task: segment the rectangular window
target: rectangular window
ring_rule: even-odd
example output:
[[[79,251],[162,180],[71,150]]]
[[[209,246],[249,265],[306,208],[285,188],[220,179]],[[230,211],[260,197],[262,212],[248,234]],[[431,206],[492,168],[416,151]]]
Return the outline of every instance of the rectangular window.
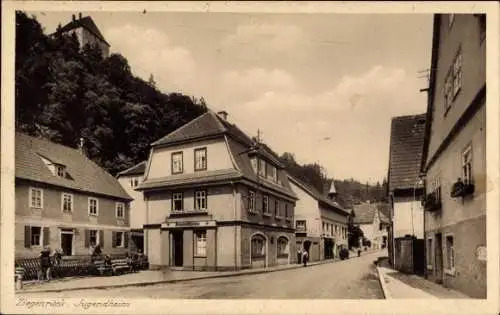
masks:
[[[119,202],[118,201],[115,205],[116,213],[116,217],[119,218],[124,218],[125,216],[125,207],[123,203]]]
[[[89,230],[89,244],[91,247],[95,247],[99,242],[99,234],[97,230]]]
[[[258,161],[258,165],[259,175],[263,177],[266,177],[266,162],[260,159]]]
[[[199,148],[201,149],[196,149],[194,150],[195,166],[195,171],[202,171],[207,169],[207,149],[205,148]]]
[[[88,211],[89,215],[93,216],[97,216],[98,214],[98,199],[94,198],[88,198]]]
[[[65,173],[64,170],[64,166],[56,166],[56,168],[57,176],[62,177],[64,177]]]
[[[206,257],[206,253],[207,237],[206,231],[197,231],[195,234],[196,242],[195,240],[196,244],[195,249],[196,249],[195,256],[200,257]]]
[[[275,182],[277,181],[277,172],[276,167],[270,164],[267,164],[268,168],[267,170],[267,174],[268,178]]]
[[[262,199],[262,209],[264,214],[269,214],[269,197],[266,195],[264,195]]]
[[[279,211],[280,207],[279,200],[276,199],[275,202],[275,217],[279,217]]]
[[[205,211],[207,208],[207,195],[205,190],[200,190],[202,191],[195,191],[195,210],[200,210]]]
[[[427,241],[427,269],[431,270],[433,265],[433,256],[432,258],[433,250],[433,241],[430,237]]]
[[[464,150],[462,154],[462,170],[463,182],[467,184],[472,184],[473,180],[472,175],[472,146],[469,144]]]
[[[258,173],[258,159],[256,157],[252,157],[254,158],[251,158],[251,164],[253,169],[255,173]]]
[[[285,214],[284,214],[287,219],[291,218],[291,214],[290,212],[292,211],[289,211],[289,205],[290,204],[286,203],[284,205]]]
[[[459,48],[453,61],[452,65],[449,70],[447,75],[446,75],[444,87],[444,98],[445,110],[444,114],[446,115],[452,104],[455,99],[460,91],[462,86],[462,55],[461,48]]]
[[[172,153],[171,157],[172,169],[172,174],[179,174],[183,172],[183,153],[181,152],[174,152],[176,153]]]
[[[296,223],[296,230],[298,231],[305,232],[306,230],[306,220],[297,220]]]
[[[115,232],[115,240],[114,247],[124,247],[124,232]]]
[[[184,210],[183,201],[183,194],[182,192],[172,193],[172,210],[175,211],[182,211]]]
[[[454,273],[455,264],[455,261],[454,240],[453,236],[447,236],[446,239],[446,253],[447,257],[446,261],[447,263],[446,265],[448,272]]]
[[[29,199],[30,197],[30,207],[39,209],[43,208],[43,191],[42,189],[34,188],[30,188]]]
[[[35,226],[31,226],[31,246],[41,246],[42,244],[42,236],[41,231],[42,231],[41,227]]]
[[[72,194],[62,193],[62,208],[63,212],[72,212],[73,210],[73,196]]]
[[[253,191],[249,191],[248,202],[248,211],[253,212],[255,211],[255,192]]]
[[[130,178],[130,186],[133,187],[137,187],[139,183],[139,182],[138,178]]]

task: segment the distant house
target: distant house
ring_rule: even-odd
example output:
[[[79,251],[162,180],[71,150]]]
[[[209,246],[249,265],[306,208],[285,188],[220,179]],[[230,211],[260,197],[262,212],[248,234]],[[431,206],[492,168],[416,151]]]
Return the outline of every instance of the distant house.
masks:
[[[313,187],[294,177],[289,175],[290,184],[293,191],[299,198],[296,203],[295,212],[295,217],[296,239],[297,245],[309,252],[309,256],[311,261],[330,259],[334,257],[338,257],[339,250],[343,247],[347,248],[347,225],[349,212],[345,210],[331,198],[336,194],[332,181],[332,186],[330,198],[321,193]]]
[[[151,267],[171,267],[190,270],[231,270],[293,263],[295,259],[294,207],[297,199],[291,188],[283,166],[276,155],[256,142],[227,120],[227,113],[209,111],[153,143],[145,171],[144,180],[136,189],[144,193],[147,211],[147,222],[144,226],[148,256]]]
[[[461,291],[474,298],[487,298],[486,196],[487,187],[486,157],[486,14],[434,14],[434,20],[430,84],[428,92],[427,125],[425,132],[424,148],[422,160],[422,171],[426,173],[425,217],[424,221],[428,278],[440,283],[447,287]]]
[[[386,247],[388,242],[388,234],[387,230],[389,225],[389,219],[379,211],[377,206],[375,203],[365,202],[366,203],[356,204],[353,209],[354,215],[353,223],[358,226],[363,232],[364,238],[370,242],[370,248],[375,249],[381,249]]]
[[[35,138],[22,133],[15,134],[15,257],[37,257],[44,246],[48,246],[52,249],[62,249],[65,256],[78,255],[88,255],[96,244],[101,244],[105,253],[115,254],[128,252],[129,220],[129,203],[132,198],[124,190],[115,178],[86,157],[81,151],[60,145],[44,139]]]
[[[389,233],[389,254],[392,266],[404,266],[408,265],[410,270],[414,270],[413,262],[403,263],[399,255],[401,245],[400,244],[401,240],[408,236],[416,238],[418,240],[423,240],[424,234],[423,213],[423,209],[421,201],[424,194],[424,188],[423,181],[420,174],[420,164],[423,150],[424,134],[426,118],[425,114],[394,117],[392,118],[391,127],[388,180],[388,189],[390,205],[390,209],[391,227]],[[398,249],[398,255],[395,255],[394,248]],[[416,250],[416,245],[411,249]],[[424,266],[421,262],[418,266]],[[424,259],[423,252],[421,259]]]
[[[144,253],[145,246],[144,245],[144,239],[143,226],[147,221],[146,216],[147,212],[146,207],[146,203],[142,192],[135,190],[136,187],[142,183],[147,161],[143,161],[117,174],[117,179],[124,189],[134,200],[130,202],[130,226],[131,230],[130,245],[130,249],[132,252],[140,250]]]
[[[78,19],[73,13],[72,17],[72,21],[71,21],[62,27],[59,26],[55,32],[58,33],[70,35],[75,34],[80,46],[81,50],[85,45],[96,46],[101,50],[103,58],[107,58],[109,55],[110,46],[91,17],[90,16],[82,17],[82,13],[78,13]]]

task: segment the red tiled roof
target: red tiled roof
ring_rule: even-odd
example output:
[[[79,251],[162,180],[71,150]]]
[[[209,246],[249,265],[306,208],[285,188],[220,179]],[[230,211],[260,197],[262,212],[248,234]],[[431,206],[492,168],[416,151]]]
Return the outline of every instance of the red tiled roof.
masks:
[[[426,114],[417,115],[394,117],[391,124],[390,154],[389,161],[389,174],[388,179],[389,191],[393,191],[397,189],[405,189],[414,188],[420,173],[420,166],[423,148],[425,127]]]
[[[32,137],[22,133],[16,132],[15,137],[15,174],[16,178],[39,182],[90,193],[100,194],[127,200],[132,200],[115,178],[89,159],[82,153],[78,150],[58,144],[45,139]],[[42,159],[42,157],[65,166],[67,174],[65,178],[55,176],[49,169]]]
[[[147,161],[143,161],[123,171],[118,173],[117,177],[124,176],[143,175],[145,171]]]
[[[79,18],[73,20],[64,26],[58,31],[63,32],[67,32],[80,27],[84,28],[90,32],[109,46],[109,43],[107,42],[97,26],[93,20],[90,16]]]

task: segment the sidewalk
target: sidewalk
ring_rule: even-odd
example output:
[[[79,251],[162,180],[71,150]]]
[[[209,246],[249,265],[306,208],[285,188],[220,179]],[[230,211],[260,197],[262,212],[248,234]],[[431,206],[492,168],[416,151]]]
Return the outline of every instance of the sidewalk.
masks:
[[[411,274],[405,274],[391,268],[386,259],[382,259],[377,268],[380,282],[386,299],[470,299],[470,297],[460,292],[449,289],[428,280],[420,276]]]
[[[58,292],[65,291],[89,289],[103,289],[133,286],[153,285],[158,284],[197,280],[212,278],[221,278],[225,277],[249,275],[303,268],[303,266],[298,264],[291,264],[289,265],[275,266],[267,268],[251,269],[247,269],[238,271],[214,272],[188,271],[161,270],[163,271],[149,270],[141,271],[137,273],[126,274],[118,276],[86,277],[72,277],[60,279],[55,279],[48,282],[29,281],[23,283],[23,289],[15,291],[18,293]],[[341,262],[338,258],[331,260],[309,262],[307,266],[313,266],[330,263]],[[362,252],[361,257],[374,252],[372,251]],[[358,258],[357,256],[353,257],[347,260],[343,262]]]

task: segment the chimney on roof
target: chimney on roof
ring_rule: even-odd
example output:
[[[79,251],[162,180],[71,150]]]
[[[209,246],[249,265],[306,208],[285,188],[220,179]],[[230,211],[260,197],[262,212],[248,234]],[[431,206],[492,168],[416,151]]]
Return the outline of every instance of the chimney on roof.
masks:
[[[80,11],[78,14],[79,19],[81,20],[82,18],[82,14]]]
[[[225,120],[227,120],[228,114],[226,111],[220,111],[216,113],[218,114],[218,115]]]
[[[75,21],[76,19],[76,17],[74,13],[72,16],[72,21]]]

